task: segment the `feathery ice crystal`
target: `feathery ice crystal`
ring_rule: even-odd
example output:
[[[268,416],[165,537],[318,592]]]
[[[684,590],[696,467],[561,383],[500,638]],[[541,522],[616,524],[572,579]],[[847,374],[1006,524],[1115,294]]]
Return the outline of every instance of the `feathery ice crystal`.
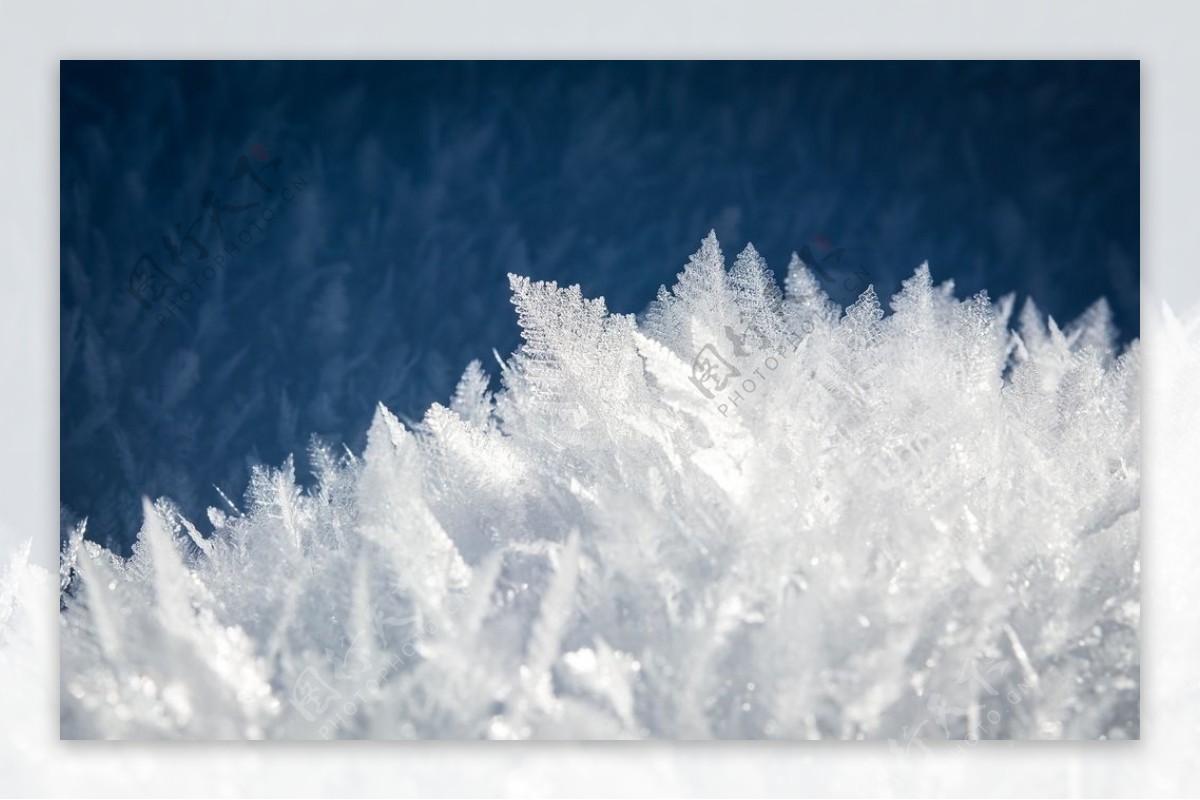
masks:
[[[752,246],[727,270],[715,236],[709,235],[670,291],[663,289],[640,322],[557,285],[510,277],[525,344],[501,369],[502,389],[493,395],[479,362],[470,364],[448,408],[435,403],[412,430],[380,405],[362,455],[311,450],[316,489],[300,490],[292,463],[255,473],[243,508],[210,509],[207,536],[165,499],[150,505],[132,557],[125,561],[72,532],[62,559],[61,703],[64,737],[315,738],[893,738],[906,748],[915,738],[1129,738],[1139,732],[1139,346],[1119,353],[1104,300],[1063,330],[1027,302],[1014,333],[1008,326],[1014,299],[955,298],[951,282],[936,287],[923,264],[884,311],[871,287],[844,314],[794,256],[783,293]]]

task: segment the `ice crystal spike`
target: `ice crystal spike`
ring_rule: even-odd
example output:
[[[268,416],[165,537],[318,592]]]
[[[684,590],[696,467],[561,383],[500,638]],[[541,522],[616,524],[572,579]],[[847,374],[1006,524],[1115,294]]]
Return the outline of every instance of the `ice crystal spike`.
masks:
[[[138,546],[125,560],[73,534],[64,548],[62,574],[62,733],[68,737],[314,738],[371,737],[621,738],[676,737],[892,738],[906,748],[913,738],[1110,738],[1138,736],[1139,662],[1140,348],[1119,350],[1104,300],[1062,329],[1028,300],[1010,331],[1011,296],[994,304],[985,293],[961,300],[922,263],[885,308],[871,286],[843,313],[796,255],[781,293],[760,253],[747,245],[728,270],[715,234],[708,235],[670,290],[663,288],[640,322],[571,287],[510,276],[523,345],[501,365],[497,392],[477,361],[468,365],[453,397],[408,426],[380,404],[361,455],[312,446],[315,488],[301,490],[290,458],[278,469],[257,469],[243,505],[208,511],[211,530],[201,531],[167,502],[147,503]],[[162,394],[176,397],[192,364]]]

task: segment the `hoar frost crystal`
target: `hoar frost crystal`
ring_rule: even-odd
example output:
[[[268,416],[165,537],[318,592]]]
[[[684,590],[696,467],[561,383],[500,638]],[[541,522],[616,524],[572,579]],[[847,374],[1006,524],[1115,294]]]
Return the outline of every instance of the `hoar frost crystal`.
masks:
[[[1103,299],[1063,330],[1027,301],[1012,332],[1013,298],[956,300],[951,282],[936,287],[923,264],[884,311],[871,287],[844,312],[827,298],[813,274],[794,256],[783,293],[752,246],[727,270],[715,236],[709,235],[670,291],[663,289],[640,322],[557,285],[510,277],[525,344],[502,367],[496,394],[478,362],[469,365],[448,408],[435,403],[411,430],[380,405],[362,456],[312,447],[315,490],[298,488],[292,463],[255,472],[243,507],[211,508],[207,536],[165,499],[149,504],[134,554],[125,561],[72,531],[62,558],[61,732],[67,738],[887,738],[903,750],[924,739],[1137,737],[1139,733],[1139,345],[1121,352]]]

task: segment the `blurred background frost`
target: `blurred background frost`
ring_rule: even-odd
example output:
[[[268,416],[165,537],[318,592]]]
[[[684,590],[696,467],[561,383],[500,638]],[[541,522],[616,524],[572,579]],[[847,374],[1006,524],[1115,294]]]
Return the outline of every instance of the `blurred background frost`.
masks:
[[[61,75],[61,503],[66,519],[89,518],[88,536],[126,553],[141,523],[140,495],[169,496],[193,519],[220,502],[215,486],[238,502],[254,464],[276,464],[306,449],[311,435],[361,451],[376,402],[416,419],[433,400],[447,400],[467,362],[513,352],[519,338],[505,273],[581,284],[584,296],[603,296],[614,312],[641,312],[712,228],[732,253],[751,240],[778,274],[805,245],[820,256],[845,248],[842,262],[829,267],[832,299],[847,304],[860,265],[885,298],[927,258],[936,279],[954,278],[960,296],[980,289],[1035,297],[1042,309],[1064,323],[1101,295],[1109,299],[1123,342],[1139,334],[1139,70],[1137,62],[851,62],[657,63],[261,62],[62,62]],[[179,290],[168,290],[147,310],[129,290],[130,272],[145,253],[193,296],[164,326],[157,319]],[[251,237],[209,281],[196,243],[213,258],[245,230]],[[224,212],[219,230],[208,211],[255,203],[254,210]],[[180,248],[181,264],[173,267],[163,236]],[[298,178],[304,182],[284,203],[281,188]]]

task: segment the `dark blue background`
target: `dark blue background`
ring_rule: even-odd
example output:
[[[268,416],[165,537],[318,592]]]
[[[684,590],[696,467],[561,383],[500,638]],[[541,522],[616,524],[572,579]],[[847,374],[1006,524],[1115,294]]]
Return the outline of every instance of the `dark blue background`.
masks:
[[[294,451],[303,477],[310,434],[359,449],[376,401],[416,420],[431,401],[447,399],[466,362],[477,357],[494,373],[493,347],[506,356],[520,341],[505,276],[508,271],[575,284],[622,312],[640,312],[713,227],[730,257],[751,240],[781,276],[791,251],[824,245],[847,248],[839,277],[862,265],[885,298],[926,258],[937,280],[954,278],[960,292],[1031,295],[1062,323],[1102,295],[1110,298],[1124,341],[1138,334],[1139,218],[1139,68],[1137,62],[760,62],[749,63],[63,62],[61,78],[61,496],[65,520],[87,515],[91,537],[125,549],[140,526],[138,497],[169,495],[194,519],[219,501],[214,484],[239,501],[253,463],[277,464]],[[214,259],[222,244],[248,229],[252,240],[207,282],[189,247],[182,267],[171,268],[160,238],[199,217],[206,190],[257,209],[226,218],[224,238],[205,220],[194,230]],[[184,282],[200,280],[180,318],[163,327],[126,291],[130,270],[144,251]],[[279,157],[279,169],[262,173],[273,195],[230,177],[241,155],[254,167]],[[280,184],[299,176],[307,183],[288,203],[279,198]],[[260,231],[248,227],[265,204],[277,213]]]

